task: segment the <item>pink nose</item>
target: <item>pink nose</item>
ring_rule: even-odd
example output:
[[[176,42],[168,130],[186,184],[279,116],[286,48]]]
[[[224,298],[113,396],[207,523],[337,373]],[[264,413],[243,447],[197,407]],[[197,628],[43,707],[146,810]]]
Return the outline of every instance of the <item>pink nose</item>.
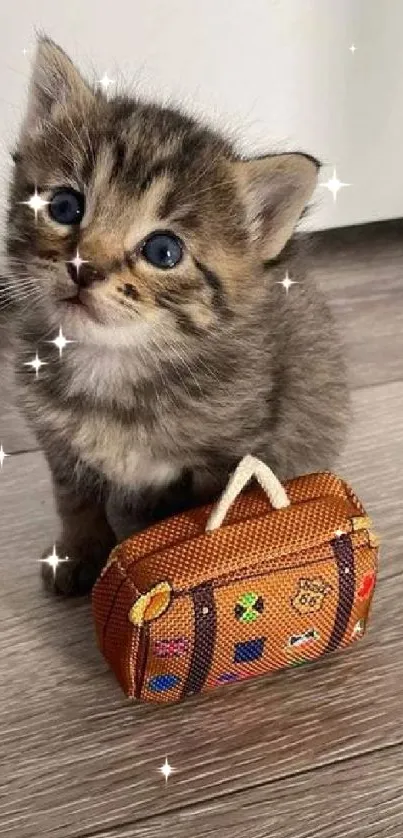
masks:
[[[96,282],[104,281],[106,278],[106,274],[101,270],[88,263],[82,264],[78,269],[76,265],[67,262],[67,269],[70,276],[74,283],[80,288],[87,288]]]

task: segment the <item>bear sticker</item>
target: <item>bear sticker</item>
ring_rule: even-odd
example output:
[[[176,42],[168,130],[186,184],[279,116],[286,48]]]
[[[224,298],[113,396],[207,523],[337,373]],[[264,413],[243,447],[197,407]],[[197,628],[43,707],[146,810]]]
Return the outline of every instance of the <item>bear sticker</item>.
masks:
[[[332,587],[320,577],[302,578],[299,580],[297,592],[291,600],[292,607],[301,615],[305,615],[315,613],[321,610],[326,596],[332,591]]]

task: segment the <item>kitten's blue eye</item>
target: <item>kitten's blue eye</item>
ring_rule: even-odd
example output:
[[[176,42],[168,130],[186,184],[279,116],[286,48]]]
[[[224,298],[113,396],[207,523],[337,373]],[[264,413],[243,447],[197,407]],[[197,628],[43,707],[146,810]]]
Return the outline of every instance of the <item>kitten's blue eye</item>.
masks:
[[[142,256],[152,265],[161,269],[167,269],[175,267],[181,261],[183,254],[183,246],[179,238],[172,233],[166,232],[157,232],[150,235],[145,241],[142,246],[141,251]]]
[[[84,196],[75,190],[70,188],[60,188],[54,192],[48,207],[49,214],[54,221],[63,225],[72,225],[79,224],[84,214],[85,204]]]

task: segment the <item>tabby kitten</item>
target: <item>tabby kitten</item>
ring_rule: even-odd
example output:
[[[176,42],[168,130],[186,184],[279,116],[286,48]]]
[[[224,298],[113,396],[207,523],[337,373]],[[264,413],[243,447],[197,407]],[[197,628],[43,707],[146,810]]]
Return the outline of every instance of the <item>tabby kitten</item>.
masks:
[[[328,309],[311,281],[304,282],[286,246],[317,182],[318,163],[306,154],[290,153],[243,161],[224,137],[177,111],[119,96],[110,100],[86,83],[63,51],[47,38],[39,41],[27,109],[14,157],[15,164],[10,193],[7,241],[7,286],[14,303],[19,350],[16,365],[23,407],[44,451],[52,476],[61,532],[56,551],[70,560],[59,565],[55,581],[46,564],[46,582],[65,595],[88,591],[117,538],[110,522],[114,513],[134,515],[137,527],[217,496],[240,457],[250,452],[264,459],[281,478],[331,467],[343,440],[348,409],[343,359]],[[60,357],[51,342],[60,329],[71,342]],[[280,283],[287,267],[298,280],[288,293]],[[37,373],[26,365],[37,353],[45,364]],[[33,212],[31,195],[46,201]]]

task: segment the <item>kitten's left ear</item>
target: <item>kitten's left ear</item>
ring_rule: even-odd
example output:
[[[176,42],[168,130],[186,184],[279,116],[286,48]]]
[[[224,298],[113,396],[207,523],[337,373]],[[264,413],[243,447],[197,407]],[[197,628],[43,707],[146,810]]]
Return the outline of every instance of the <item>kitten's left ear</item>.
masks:
[[[22,127],[22,137],[33,136],[41,127],[41,122],[51,120],[58,108],[66,107],[70,104],[83,107],[93,99],[94,94],[72,62],[63,50],[51,40],[45,37],[39,37],[31,79],[29,91],[27,112]]]
[[[298,221],[315,188],[320,164],[313,157],[300,153],[286,153],[245,161],[236,161],[233,165],[246,202],[248,220],[253,232],[254,238],[258,241],[263,260],[268,261],[278,256],[291,236]]]

